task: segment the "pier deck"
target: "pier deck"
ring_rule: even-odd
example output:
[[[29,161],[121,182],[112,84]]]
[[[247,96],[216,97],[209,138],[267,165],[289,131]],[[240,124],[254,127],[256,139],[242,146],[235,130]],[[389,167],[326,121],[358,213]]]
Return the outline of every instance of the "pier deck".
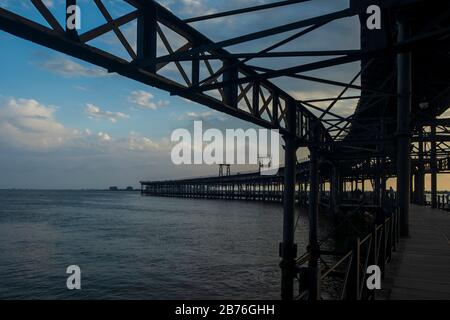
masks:
[[[389,268],[385,281],[391,287],[389,299],[394,300],[433,299],[450,299],[450,213],[443,211],[420,206],[412,205],[410,219],[411,237],[400,241],[397,251],[393,255],[392,263]]]

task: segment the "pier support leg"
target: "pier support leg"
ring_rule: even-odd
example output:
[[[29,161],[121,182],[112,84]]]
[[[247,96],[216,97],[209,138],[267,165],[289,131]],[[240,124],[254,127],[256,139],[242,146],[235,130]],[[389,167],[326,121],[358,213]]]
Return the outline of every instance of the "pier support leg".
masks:
[[[294,135],[284,135],[285,147],[284,191],[283,196],[284,211],[283,216],[283,241],[280,245],[280,256],[282,259],[280,264],[282,276],[281,283],[281,298],[284,300],[292,300],[294,293],[294,279],[296,275],[295,265],[295,261],[297,250],[294,240],[295,216],[295,191],[296,169],[296,155],[297,147]],[[291,130],[295,130],[296,122],[296,110],[295,105],[288,105],[288,126]]]
[[[318,146],[320,139],[320,130],[319,123],[312,123],[311,132],[311,138],[313,142],[309,147],[310,153],[310,184],[309,207],[309,248],[311,256],[309,261],[309,265],[311,277],[310,281],[308,281],[310,285],[309,292],[309,300],[320,300],[320,272],[318,264],[320,256],[320,249],[318,243],[318,218],[319,208],[318,204],[319,196],[319,163]]]
[[[397,81],[398,88],[397,109],[397,180],[398,206],[400,218],[400,232],[402,236],[409,236],[409,220],[410,198],[410,175],[411,171],[410,148],[410,124],[411,102],[411,53],[400,53],[397,57],[397,72],[398,76]],[[399,19],[399,25],[398,42],[406,41],[409,37],[409,27],[407,23],[404,19]]]

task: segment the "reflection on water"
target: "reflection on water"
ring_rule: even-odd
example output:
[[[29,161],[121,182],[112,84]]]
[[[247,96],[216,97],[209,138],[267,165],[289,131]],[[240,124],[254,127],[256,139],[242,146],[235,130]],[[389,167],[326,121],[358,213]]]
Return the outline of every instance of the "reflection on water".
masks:
[[[116,192],[54,191],[0,191],[0,298],[65,299],[75,298],[110,299],[278,299],[279,292],[278,244],[281,240],[282,222],[282,207],[278,205],[232,201],[142,197],[138,193]],[[73,264],[79,265],[82,271],[82,291],[70,291],[66,289],[66,267]],[[302,213],[298,222],[296,238],[300,250],[304,250],[308,232],[306,216]],[[326,233],[327,222],[323,222],[322,234]]]

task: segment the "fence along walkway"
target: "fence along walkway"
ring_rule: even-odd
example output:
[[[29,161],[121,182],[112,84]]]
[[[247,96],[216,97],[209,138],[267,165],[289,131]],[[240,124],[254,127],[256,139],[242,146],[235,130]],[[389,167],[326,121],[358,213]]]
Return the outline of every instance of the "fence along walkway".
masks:
[[[410,215],[410,223],[411,237],[408,239],[401,239],[396,252],[393,253],[393,258],[384,282],[387,283],[391,290],[389,298],[393,300],[426,299],[450,300],[450,213],[443,211],[420,206],[412,205]]]

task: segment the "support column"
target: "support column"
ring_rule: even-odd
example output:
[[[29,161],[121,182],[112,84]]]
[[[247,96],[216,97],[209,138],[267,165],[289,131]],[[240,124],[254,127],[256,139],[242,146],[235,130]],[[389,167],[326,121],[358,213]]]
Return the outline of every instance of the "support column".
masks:
[[[71,10],[74,6],[78,5],[76,0],[66,0],[66,22],[65,27],[67,36],[71,38],[73,40],[77,40],[79,39],[78,34],[78,32],[76,28],[69,28],[69,23],[77,25],[81,21],[76,21],[76,19],[80,19],[80,12]],[[75,18],[72,17],[75,12]]]
[[[378,206],[380,206],[382,205],[381,196],[382,193],[381,188],[381,174],[380,174],[382,169],[380,164],[380,160],[378,157],[376,160],[376,166],[377,168],[374,179],[374,204]]]
[[[238,85],[233,82],[224,86],[223,90],[224,94],[224,103],[234,108],[237,108],[238,102]],[[227,60],[223,63],[223,67],[226,69],[223,74],[223,81],[225,82],[230,81],[234,81],[238,79],[238,70],[236,66],[234,66],[235,63]]]
[[[156,6],[148,6],[143,10],[141,15],[137,19],[137,55],[138,59],[151,59],[155,60],[157,55],[157,10]],[[156,63],[151,63],[145,70],[152,73],[156,73]]]
[[[338,211],[339,202],[340,194],[340,183],[341,185],[339,169],[337,164],[334,164],[332,168],[332,174],[330,188],[332,189],[330,190],[331,196],[331,210],[332,214],[337,215]]]
[[[283,241],[280,245],[280,256],[282,259],[280,263],[281,271],[281,298],[284,300],[292,300],[294,295],[294,279],[296,274],[295,265],[295,261],[297,250],[296,244],[294,243],[295,211],[295,189],[296,167],[296,154],[297,148],[294,134],[289,135],[287,134],[283,136],[285,143],[285,160],[283,202],[284,206],[283,219]],[[293,102],[287,105],[287,121],[289,132],[296,133],[296,106]]]
[[[424,173],[425,175],[424,164],[424,158],[423,154],[424,150],[423,145],[424,147],[423,140],[423,127],[419,127],[419,142],[418,146],[419,150],[418,161],[419,161],[418,165],[418,169],[416,177],[417,181],[417,204],[420,205],[424,205],[425,189],[425,180]]]
[[[398,204],[398,210],[400,218],[400,232],[402,236],[409,236],[409,220],[410,198],[410,174],[411,170],[410,149],[410,124],[411,102],[411,53],[400,53],[397,57],[397,83],[398,87],[397,110],[397,182]],[[398,42],[403,42],[409,39],[409,27],[407,23],[404,19],[400,19],[398,25],[399,29],[398,36]]]
[[[319,209],[318,205],[319,195],[319,157],[318,153],[320,138],[320,131],[319,122],[311,124],[311,139],[312,143],[309,147],[310,153],[310,183],[309,206],[309,245],[310,255],[309,265],[311,278],[309,282],[310,286],[309,291],[309,300],[320,300],[320,272],[318,264],[320,255],[320,249],[318,243],[318,217]]]
[[[433,208],[437,208],[437,166],[436,145],[436,126],[434,125],[432,126],[431,127],[431,153],[430,157],[431,179],[431,207]]]

